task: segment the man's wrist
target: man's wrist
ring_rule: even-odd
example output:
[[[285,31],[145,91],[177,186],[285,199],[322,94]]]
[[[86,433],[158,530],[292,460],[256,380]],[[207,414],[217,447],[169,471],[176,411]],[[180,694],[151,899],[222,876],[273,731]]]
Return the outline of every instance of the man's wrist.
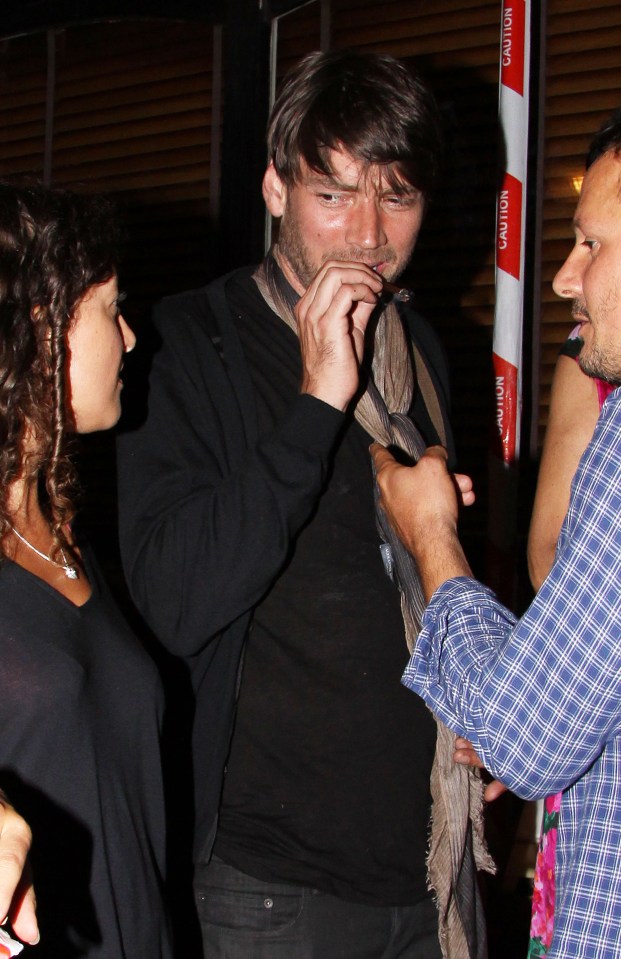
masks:
[[[445,524],[431,523],[419,529],[416,541],[412,543],[410,550],[416,561],[427,602],[439,586],[448,580],[460,576],[472,576],[472,571],[467,561],[456,531]]]
[[[316,382],[309,378],[303,380],[299,391],[303,394],[309,395],[332,407],[342,413],[346,411],[351,401],[353,394],[345,393],[340,385],[332,389],[326,386],[321,386]]]
[[[420,517],[420,510],[413,509],[413,514],[405,526],[402,537],[404,542],[408,549],[419,563],[425,563],[429,558],[429,554],[436,554],[439,549],[443,550],[455,542],[459,543],[455,524],[436,515],[425,517]]]

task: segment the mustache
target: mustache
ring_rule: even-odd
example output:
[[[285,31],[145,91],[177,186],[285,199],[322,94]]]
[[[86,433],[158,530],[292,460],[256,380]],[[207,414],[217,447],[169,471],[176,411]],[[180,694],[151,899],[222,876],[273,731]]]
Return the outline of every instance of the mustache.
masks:
[[[580,321],[589,321],[590,323],[591,318],[585,304],[577,300],[574,300],[571,309],[571,314],[574,319]]]
[[[386,247],[380,250],[375,250],[371,253],[362,249],[352,247],[348,249],[332,250],[324,258],[352,262],[359,262],[372,267],[376,264],[384,262],[392,264],[397,262],[397,255],[392,247]]]

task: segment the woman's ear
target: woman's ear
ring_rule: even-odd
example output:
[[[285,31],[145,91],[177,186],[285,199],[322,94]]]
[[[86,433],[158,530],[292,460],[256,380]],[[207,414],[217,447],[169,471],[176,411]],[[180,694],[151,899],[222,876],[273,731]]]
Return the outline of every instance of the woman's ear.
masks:
[[[268,210],[271,215],[278,218],[282,217],[286,204],[286,187],[276,171],[273,162],[270,163],[264,175],[262,189],[263,197]]]

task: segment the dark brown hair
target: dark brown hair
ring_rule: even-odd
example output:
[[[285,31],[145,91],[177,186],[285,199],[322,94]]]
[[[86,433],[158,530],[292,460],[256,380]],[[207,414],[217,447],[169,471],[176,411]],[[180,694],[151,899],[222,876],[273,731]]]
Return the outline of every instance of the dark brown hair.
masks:
[[[621,108],[617,108],[613,113],[603,124],[595,135],[590,145],[586,160],[586,170],[598,159],[604,154],[611,151],[617,154],[621,151]]]
[[[441,164],[442,140],[438,110],[432,93],[420,78],[411,74],[403,63],[387,55],[365,54],[349,51],[308,54],[287,76],[272,111],[268,127],[268,152],[280,177],[288,186],[298,180],[302,158],[313,170],[329,175],[328,150],[344,147],[355,159],[366,164],[378,164],[386,167],[387,176],[397,189],[399,176],[428,196],[436,185]]]
[[[8,533],[10,524],[7,509],[7,492],[10,483],[27,471],[27,475],[38,477],[43,495],[43,508],[47,512],[56,545],[55,553],[69,548],[62,527],[73,519],[76,476],[70,454],[71,414],[66,403],[67,335],[78,305],[91,286],[109,280],[116,272],[119,235],[113,207],[107,199],[32,186],[17,186],[0,182],[0,542]],[[36,437],[37,455],[31,459],[25,459],[24,442],[27,434]]]

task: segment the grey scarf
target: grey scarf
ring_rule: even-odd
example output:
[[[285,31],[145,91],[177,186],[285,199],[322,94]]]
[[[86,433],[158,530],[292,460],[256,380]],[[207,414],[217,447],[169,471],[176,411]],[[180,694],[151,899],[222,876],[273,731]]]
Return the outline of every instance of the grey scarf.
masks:
[[[453,762],[455,736],[437,718],[437,744],[431,778],[432,811],[430,847],[427,861],[429,886],[434,892],[439,912],[440,945],[445,959],[483,959],[486,955],[485,923],[477,888],[476,869],[496,870],[486,848],[483,833],[483,786],[478,772]],[[355,403],[354,414],[361,426],[382,445],[400,448],[415,462],[427,445],[408,415],[416,387],[415,372],[429,413],[441,438],[446,439],[439,402],[423,359],[406,335],[401,318],[393,303],[381,310],[374,335],[372,363],[365,391]],[[396,536],[377,500],[376,486],[376,515],[385,566],[401,591],[401,605],[408,648],[412,652],[418,633],[425,603],[415,562]],[[299,297],[287,282],[278,265],[277,244],[254,274],[255,282],[268,305],[298,335],[294,309]]]

